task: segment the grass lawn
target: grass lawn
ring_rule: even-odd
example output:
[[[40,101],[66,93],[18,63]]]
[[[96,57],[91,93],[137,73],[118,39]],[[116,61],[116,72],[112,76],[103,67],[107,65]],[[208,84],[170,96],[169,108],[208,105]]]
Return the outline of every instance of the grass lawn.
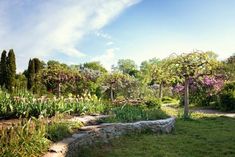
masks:
[[[115,139],[109,144],[102,145],[98,145],[94,147],[85,149],[81,152],[80,157],[225,157],[235,157],[235,118],[219,117],[210,117],[202,116],[199,118],[195,118],[191,120],[187,120],[177,119],[176,126],[175,130],[171,134],[165,135],[155,135],[150,133],[138,135],[134,135],[122,137],[119,139]]]

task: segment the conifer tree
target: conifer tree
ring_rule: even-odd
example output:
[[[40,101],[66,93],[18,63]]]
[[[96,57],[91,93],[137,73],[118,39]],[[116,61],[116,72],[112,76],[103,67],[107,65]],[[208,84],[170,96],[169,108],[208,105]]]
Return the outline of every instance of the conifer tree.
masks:
[[[32,89],[34,81],[35,69],[35,65],[34,60],[29,59],[31,60],[29,60],[28,69],[27,84],[27,89],[30,90]]]
[[[2,54],[1,54],[0,69],[0,83],[1,87],[4,87],[6,83],[6,62],[7,54],[6,50],[3,50]]]
[[[38,58],[35,58],[32,60],[34,63],[35,74],[39,72],[42,67],[42,63],[41,62]]]
[[[6,62],[7,63],[6,66],[6,87],[11,93],[13,90],[14,84],[15,84],[16,68],[15,55],[13,49],[10,49],[7,57]]]

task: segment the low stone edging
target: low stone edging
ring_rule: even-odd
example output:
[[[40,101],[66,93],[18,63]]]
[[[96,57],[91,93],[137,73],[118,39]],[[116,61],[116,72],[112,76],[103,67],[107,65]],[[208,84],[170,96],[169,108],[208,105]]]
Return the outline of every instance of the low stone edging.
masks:
[[[112,139],[124,135],[132,133],[139,133],[147,131],[151,131],[155,133],[169,133],[173,130],[175,122],[175,119],[176,118],[172,117],[167,119],[162,120],[146,121],[142,121],[131,123],[106,123],[98,125],[90,126],[86,126],[81,128],[81,132],[78,133],[73,135],[72,136],[52,145],[50,148],[48,153],[43,156],[45,157],[67,157],[77,156],[78,154],[79,148],[86,146],[92,145],[99,142],[104,143],[108,142]]]

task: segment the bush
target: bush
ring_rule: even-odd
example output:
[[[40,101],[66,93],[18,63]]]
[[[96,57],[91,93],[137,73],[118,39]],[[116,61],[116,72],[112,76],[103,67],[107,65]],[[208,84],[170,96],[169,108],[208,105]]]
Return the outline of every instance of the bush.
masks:
[[[220,96],[220,106],[219,106],[221,110],[228,111],[234,111],[235,109],[235,82],[230,82],[232,83],[227,83],[224,87],[219,96]]]
[[[148,107],[155,107],[160,109],[162,103],[161,99],[155,98],[151,98],[146,100],[145,101],[145,105]]]

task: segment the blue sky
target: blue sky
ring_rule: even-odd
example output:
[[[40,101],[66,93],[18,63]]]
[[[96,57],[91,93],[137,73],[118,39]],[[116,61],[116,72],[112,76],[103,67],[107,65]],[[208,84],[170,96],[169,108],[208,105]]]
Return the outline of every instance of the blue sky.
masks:
[[[186,53],[194,50],[213,51],[217,53],[221,60],[235,53],[235,1],[233,0],[108,0],[65,0],[53,0],[45,1],[23,0],[0,0],[0,49],[6,49],[13,48],[16,52],[18,72],[27,68],[28,58],[38,57],[46,61],[53,59],[70,64],[78,64],[91,61],[100,61],[106,68],[110,69],[111,65],[116,63],[118,59],[129,58],[135,60],[138,65],[144,60],[150,59],[154,57],[161,58],[166,57],[172,53]]]

